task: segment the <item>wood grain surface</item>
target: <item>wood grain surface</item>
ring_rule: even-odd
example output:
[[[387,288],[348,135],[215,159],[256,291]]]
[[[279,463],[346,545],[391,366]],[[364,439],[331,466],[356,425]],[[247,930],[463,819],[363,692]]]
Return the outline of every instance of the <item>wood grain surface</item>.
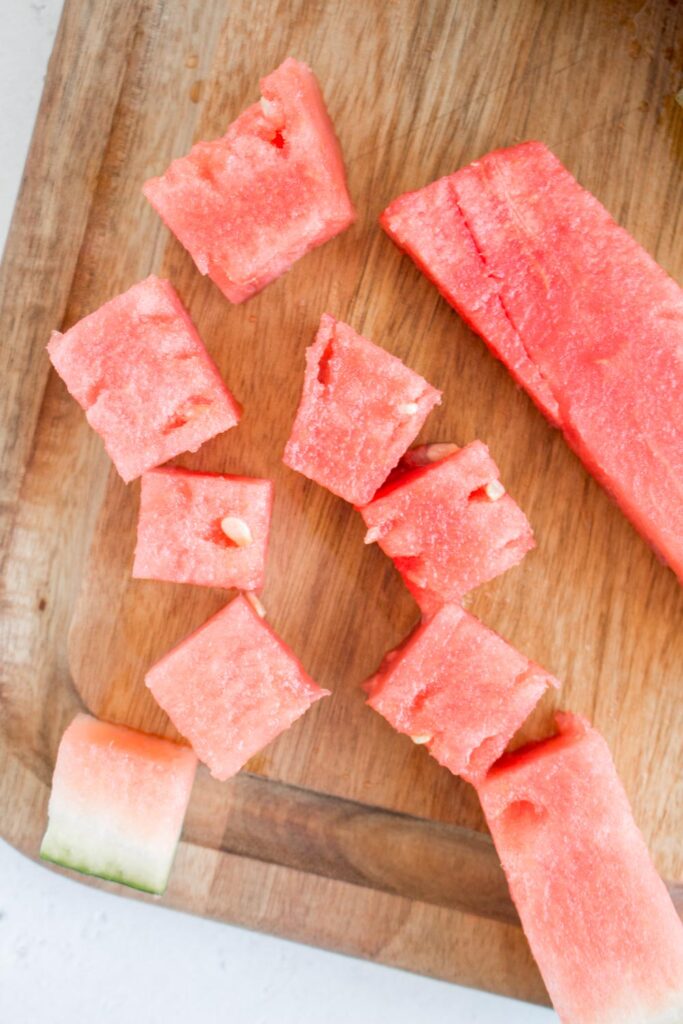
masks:
[[[334,692],[226,784],[200,770],[166,904],[526,999],[547,998],[514,913],[473,792],[365,707],[359,684],[414,624],[418,611],[380,550],[364,547],[362,522],[349,506],[283,466],[280,459],[301,390],[304,350],[323,311],[329,311],[395,353],[444,391],[443,405],[428,419],[424,440],[487,441],[509,489],[530,517],[539,546],[520,566],[478,591],[468,603],[472,612],[565,681],[559,697],[548,697],[522,735],[540,735],[548,728],[553,701],[588,715],[605,734],[658,867],[680,902],[683,873],[683,591],[503,369],[376,225],[387,201],[498,147],[529,137],[543,139],[675,278],[683,279],[683,112],[673,100],[683,69],[683,10],[678,3],[623,0],[408,2],[221,2],[217,0],[67,0],[0,277],[6,380],[1,442],[3,594],[0,744],[0,834],[36,857],[59,736],[76,708],[168,736],[174,733],[142,684],[146,667],[229,598],[220,591],[130,579],[139,485],[124,486],[44,355],[47,338],[153,270],[172,279],[245,414],[239,427],[177,462],[187,467],[273,477],[277,494],[264,600],[270,619],[319,683]],[[202,277],[141,196],[140,184],[199,139],[215,137],[258,93],[258,79],[290,54],[310,63],[319,78],[344,151],[359,222],[243,306],[233,307]]]

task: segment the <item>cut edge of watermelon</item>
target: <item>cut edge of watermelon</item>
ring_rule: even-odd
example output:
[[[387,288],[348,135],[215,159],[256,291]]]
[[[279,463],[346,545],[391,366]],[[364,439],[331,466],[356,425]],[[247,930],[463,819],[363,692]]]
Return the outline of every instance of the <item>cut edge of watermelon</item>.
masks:
[[[518,331],[499,297],[500,313],[507,326],[514,334],[524,352],[523,370],[507,361],[495,347],[464,307],[456,301],[446,288],[435,276],[427,261],[401,230],[402,216],[406,207],[427,188],[445,183],[449,188],[459,221],[472,247],[484,276],[489,277],[485,261],[463,212],[452,185],[453,174],[438,179],[419,189],[409,191],[395,198],[385,209],[379,217],[379,224],[397,247],[411,258],[418,268],[437,289],[446,302],[454,309],[467,325],[485,344],[493,356],[506,367],[518,387],[522,388],[554,427],[561,428],[558,402],[555,395],[526,348]]]
[[[85,713],[78,713],[63,734],[56,760],[49,803],[47,825],[39,850],[40,858],[58,866],[160,896],[165,890],[175,857],[196,773],[197,757],[189,747],[119,724],[103,721]],[[168,796],[155,819],[156,800],[160,794]],[[116,785],[117,770],[122,771],[121,799]],[[139,798],[132,781],[141,789]]]

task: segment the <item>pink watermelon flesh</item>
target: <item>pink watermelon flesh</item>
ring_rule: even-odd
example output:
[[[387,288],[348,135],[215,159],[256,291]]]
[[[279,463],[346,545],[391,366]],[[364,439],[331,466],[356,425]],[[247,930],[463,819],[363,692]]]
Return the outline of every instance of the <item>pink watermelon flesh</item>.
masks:
[[[381,216],[380,223],[397,245],[408,253],[420,268],[434,283],[444,297],[485,341],[505,364],[517,383],[524,387],[552,423],[559,426],[557,402],[505,314],[496,288],[490,277],[461,210],[451,175],[436,181],[417,192],[408,193],[395,199]]]
[[[54,332],[48,346],[49,357],[73,397],[82,405],[91,426],[99,433],[121,477],[127,482],[184,451],[196,451],[206,440],[238,424],[240,409],[223,382],[171,284],[152,275],[80,321],[64,334]]]
[[[554,678],[517,651],[458,605],[444,605],[431,619],[419,625],[404,644],[388,655],[375,676],[366,684],[369,705],[381,714],[398,731],[427,746],[430,754],[453,773],[471,781],[479,779],[500,755],[548,687],[560,685]]]
[[[146,684],[178,730],[189,740],[198,756],[209,768],[213,776],[223,781],[233,775],[256,753],[287,728],[316,701],[328,694],[311,680],[293,654],[260,617],[246,598],[241,596],[231,602],[170,652],[147,673]]]
[[[366,543],[376,542],[395,563],[425,614],[431,614],[444,603],[459,601],[466,593],[517,564],[534,545],[533,534],[525,515],[500,484],[498,470],[483,442],[476,441],[445,457],[405,471],[379,491],[371,502],[359,509],[368,528]],[[444,446],[428,446],[438,454]]]
[[[72,869],[122,883],[148,892],[161,893],[165,889],[194,780],[197,759],[189,748],[117,725],[101,722],[85,714],[79,714],[63,734],[54,771],[49,807],[49,823],[41,847],[41,857]]]
[[[504,757],[478,785],[479,795],[529,942],[559,1016],[565,1024],[674,1024],[683,1020],[683,926],[652,863],[615,770],[608,747],[600,734],[578,715],[558,714],[559,735]]]
[[[133,577],[189,583],[197,585],[252,590],[263,586],[274,485],[268,480],[192,472],[175,468],[155,469],[143,475]]]
[[[431,409],[440,402],[440,393],[400,360],[355,332],[351,327],[324,314],[315,341],[306,351],[306,369],[302,398],[284,455],[284,463],[353,504],[363,505],[371,499],[418,433]]]
[[[566,439],[649,542],[683,580],[683,364],[679,355],[683,341],[683,291],[589,193],[584,190],[542,143],[529,143],[493,153],[418,193],[400,198],[383,213],[382,224],[431,276],[451,302],[483,337],[565,435]],[[428,237],[442,222],[446,194],[455,210],[451,220],[461,224],[442,239],[447,258],[436,258]],[[510,347],[513,336],[544,385],[521,368]],[[547,391],[556,404],[548,408]]]
[[[208,274],[231,302],[238,303],[248,298],[291,267],[305,253],[340,233],[354,221],[355,215],[347,190],[341,152],[315,76],[306,65],[289,58],[261,82],[262,100],[247,109],[218,140],[197,143],[186,157],[174,160],[163,176],[148,180],[143,189],[145,196],[191,255],[202,274]]]

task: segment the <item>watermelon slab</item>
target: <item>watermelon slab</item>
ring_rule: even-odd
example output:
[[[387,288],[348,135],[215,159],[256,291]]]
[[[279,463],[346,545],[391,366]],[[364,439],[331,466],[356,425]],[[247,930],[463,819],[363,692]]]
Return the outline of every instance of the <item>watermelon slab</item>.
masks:
[[[201,273],[208,275],[232,303],[241,303],[291,267],[294,262],[310,250],[340,233],[356,219],[347,190],[341,152],[315,76],[307,66],[290,58],[261,82],[262,99],[244,112],[218,140],[197,143],[187,156],[173,161],[163,176],[148,180],[143,189],[145,196],[191,255]]]
[[[481,778],[502,752],[549,686],[559,687],[557,680],[517,651],[457,604],[444,605],[432,618],[418,626],[403,645],[387,655],[377,674],[366,683],[369,705],[381,714],[397,731],[407,734],[417,743],[426,745],[430,753],[453,773],[471,781]]]
[[[353,504],[364,505],[372,498],[418,433],[431,409],[440,402],[441,393],[398,359],[354,331],[350,326],[325,313],[322,318],[315,342],[306,351],[306,369],[302,396],[283,462]]]
[[[505,490],[499,479],[499,471],[483,442],[476,441],[441,458],[441,452],[452,447],[442,445],[426,446],[424,450],[431,460],[397,475],[359,510],[368,528],[366,543],[376,542],[395,563],[424,613],[430,614],[443,604],[458,601],[471,590],[517,564],[534,545],[533,535],[526,516]]]
[[[274,633],[247,599],[239,595],[150,669],[144,681],[178,730],[189,740],[198,756],[209,768],[213,776],[223,781],[233,775],[256,753],[287,728],[315,702],[328,694],[311,680],[289,648]]]
[[[238,424],[240,409],[223,382],[170,282],[151,275],[80,321],[64,334],[54,331],[48,346],[49,357],[73,397],[82,405],[89,423],[100,435],[121,477],[127,482],[184,451],[195,451],[208,439]]]
[[[189,748],[121,726],[99,721],[86,714],[78,714],[66,730],[61,740],[54,772],[49,807],[49,821],[40,852],[42,858],[81,872],[121,883],[148,892],[160,894],[165,890],[196,772],[197,759]]]
[[[133,573],[134,577],[189,583],[206,586],[254,590],[263,586],[274,485],[270,480],[193,472],[172,468],[161,468],[144,474],[141,481],[141,499]]]
[[[383,212],[381,222],[393,239],[415,259],[449,301],[481,336],[529,393],[649,542],[683,580],[683,399],[683,291],[542,144],[533,142],[493,153],[418,192],[401,196]]]
[[[529,942],[563,1024],[679,1024],[683,1019],[683,927],[668,894],[651,861],[642,836],[637,827],[605,741],[583,718],[568,714],[557,715],[559,735],[505,756],[476,787]]]

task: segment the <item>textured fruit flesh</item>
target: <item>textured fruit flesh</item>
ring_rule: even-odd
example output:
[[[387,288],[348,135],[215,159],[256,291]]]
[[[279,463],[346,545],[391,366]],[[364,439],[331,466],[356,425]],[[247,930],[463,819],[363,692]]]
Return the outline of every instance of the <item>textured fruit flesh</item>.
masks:
[[[482,336],[565,435],[568,442],[656,550],[683,580],[683,360],[683,291],[540,143],[529,143],[493,153],[420,192],[399,198],[383,214],[382,223],[392,236],[428,272],[454,306]],[[447,196],[453,209],[450,224],[460,224],[441,237],[443,256],[435,255],[426,240],[429,225],[443,218]]]
[[[256,753],[287,728],[315,702],[328,694],[310,679],[295,656],[262,619],[246,599],[240,595],[170,652],[147,673],[146,684],[179,731],[189,740],[198,756],[216,778],[223,780],[233,775]]]
[[[556,425],[558,409],[554,396],[528,354],[521,340],[505,315],[495,285],[491,280],[461,210],[453,183],[455,174],[436,181],[418,191],[405,194],[394,200],[381,216],[380,223],[400,248],[406,251],[436,286],[444,297],[482,338],[507,367],[517,383],[526,389],[545,415]]]
[[[386,658],[376,675],[366,684],[369,705],[385,717],[394,728],[424,743],[435,758],[452,772],[470,781],[480,778],[501,754],[548,687],[559,685],[554,678],[517,651],[458,605],[445,605],[428,621],[419,625],[404,644]]]
[[[165,889],[194,780],[197,758],[188,748],[120,726],[102,722],[80,713],[63,734],[53,778],[49,807],[49,823],[41,847],[41,857],[72,869],[118,882],[149,892],[160,893]]]
[[[274,486],[270,480],[191,472],[173,467],[146,472],[141,481],[141,498],[133,576],[209,586],[253,590],[263,585]],[[240,545],[229,536],[222,525],[226,519],[233,519],[244,524],[248,542]]]
[[[430,411],[440,400],[440,393],[399,359],[355,332],[352,328],[326,314],[322,318],[315,341],[306,352],[306,369],[302,397],[284,456],[286,465],[308,477],[351,503],[362,505],[370,500],[416,436]]]
[[[125,482],[185,451],[196,451],[206,440],[238,424],[240,409],[223,382],[171,284],[152,275],[80,321],[64,334],[54,332],[48,346],[50,359],[72,395],[84,409],[90,425],[101,435],[107,451]]]
[[[398,474],[360,511],[368,528],[367,542],[375,541],[395,563],[425,614],[431,614],[444,603],[459,601],[466,593],[517,564],[534,545],[533,535],[526,516],[510,496],[500,487],[498,470],[483,442],[476,441],[444,457]],[[427,446],[438,454],[445,446]]]
[[[650,859],[644,840],[636,825],[605,740],[586,721],[576,715],[558,715],[559,735],[504,757],[476,787],[526,933],[558,1014],[565,1024],[675,1024],[683,1020],[683,927],[669,896]]]
[[[148,180],[143,192],[168,226],[190,253],[201,273],[209,275],[230,301],[237,303],[251,296],[288,269],[299,257],[347,228],[356,217],[347,191],[341,152],[316,79],[307,66],[290,58],[261,82],[262,100],[245,110],[220,139],[197,143],[187,156],[174,160],[163,176]]]

